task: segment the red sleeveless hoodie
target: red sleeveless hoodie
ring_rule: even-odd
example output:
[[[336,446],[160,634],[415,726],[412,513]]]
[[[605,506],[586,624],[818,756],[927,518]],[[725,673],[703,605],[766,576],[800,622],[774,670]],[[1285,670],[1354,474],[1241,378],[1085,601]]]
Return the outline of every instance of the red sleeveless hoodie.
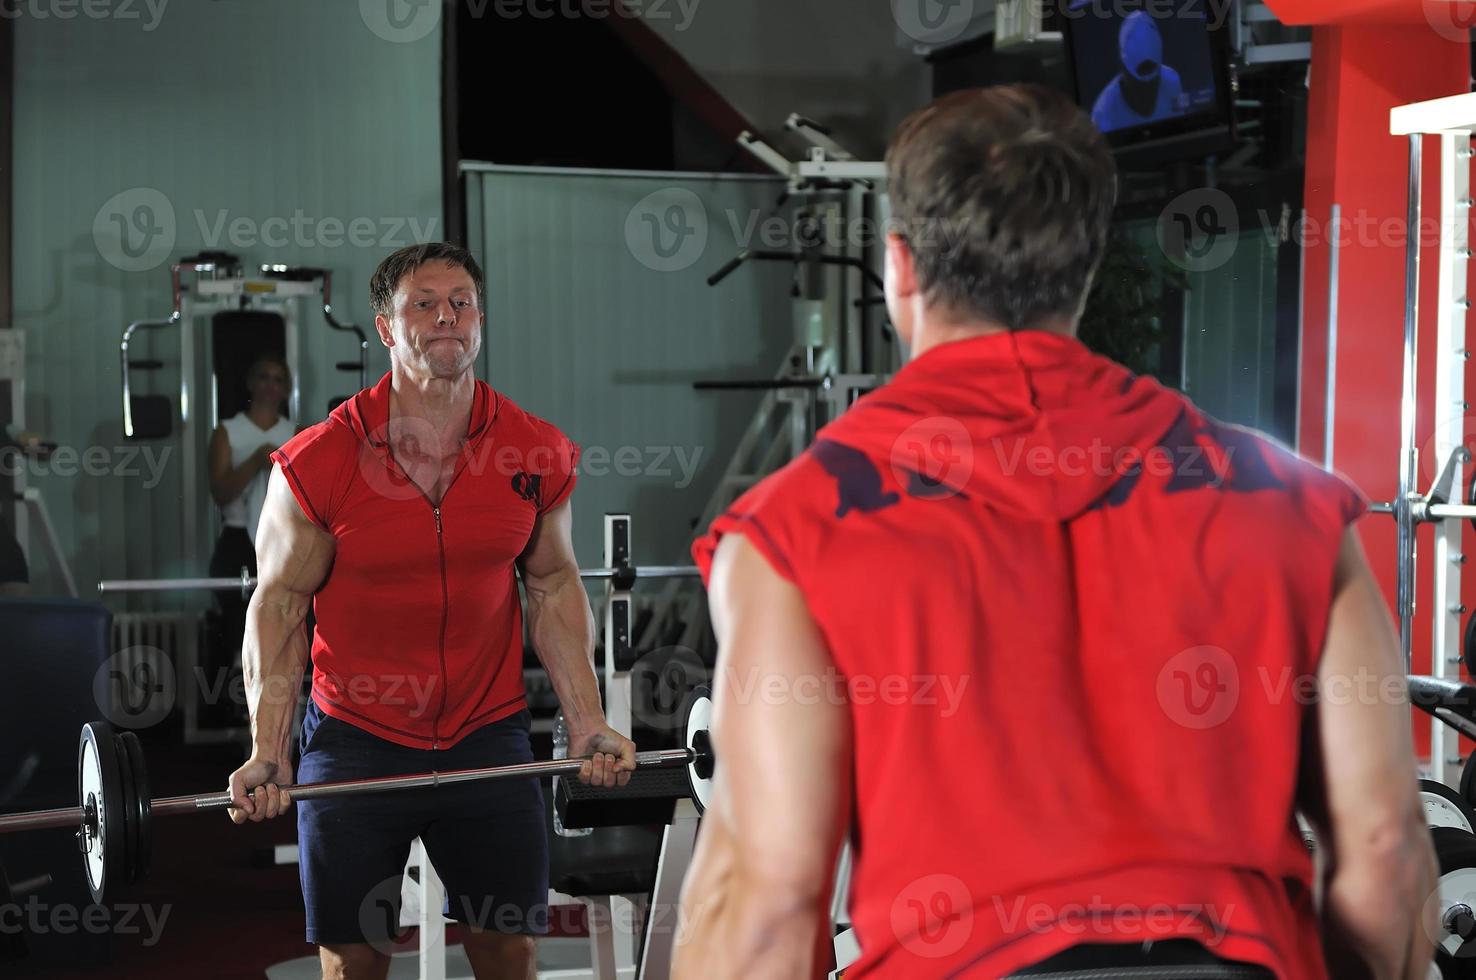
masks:
[[[449,748],[477,728],[517,712],[526,704],[523,677],[523,622],[514,564],[526,547],[538,517],[563,503],[575,489],[578,448],[552,425],[524,411],[483,382],[477,381],[467,441],[455,475],[438,508],[401,471],[386,440],[392,377],[388,375],[335,409],[326,420],[304,430],[273,454],[306,517],[336,539],[333,569],[314,599],[313,697],[325,713],[397,744],[423,749]]]
[[[854,866],[850,908],[863,956],[846,977],[1002,976],[1074,945],[1185,937],[1290,978],[1325,977],[1312,896],[1312,866],[1292,816],[1308,675],[1315,675],[1324,636],[1341,536],[1366,506],[1350,485],[1256,434],[1204,417],[1187,399],[1090,352],[1074,339],[1029,331],[990,335],[930,349],[825,430],[806,454],[741,498],[693,549],[705,575],[721,536],[741,532],[802,592],[846,684],[854,744]]]

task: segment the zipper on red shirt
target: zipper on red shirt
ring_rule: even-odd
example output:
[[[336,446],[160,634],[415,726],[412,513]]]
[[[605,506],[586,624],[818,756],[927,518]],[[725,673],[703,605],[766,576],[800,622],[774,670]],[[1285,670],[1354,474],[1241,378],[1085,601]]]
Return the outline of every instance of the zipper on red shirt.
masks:
[[[438,647],[439,661],[442,680],[440,706],[433,728],[433,742],[432,749],[439,749],[439,725],[444,715],[447,698],[448,674],[446,665],[445,646],[446,633],[449,616],[449,597],[443,529],[440,506],[434,506],[433,511],[435,519],[440,565],[443,605]]]
[[[445,640],[449,616],[449,595],[442,521],[441,516],[441,506],[432,503],[435,520],[440,561],[443,601],[443,608],[439,642],[439,656],[442,682],[440,707],[433,728],[433,749],[439,749],[439,725],[444,716],[448,695],[449,679],[445,655]],[[465,468],[466,454],[464,449],[451,479],[439,498],[443,504]],[[431,504],[430,497],[422,491],[422,496]]]
[[[441,509],[421,487],[412,480],[390,450],[386,455],[386,464],[399,469],[407,481],[415,485],[421,496],[432,508],[435,522],[439,555],[443,601],[440,634],[438,644],[438,653],[442,680],[440,706],[433,725],[432,749],[440,749],[439,726],[444,717],[448,695],[449,678],[446,666],[445,649],[445,639],[449,616],[449,594]],[[464,450],[450,481],[441,495],[442,505],[465,468],[466,456]]]

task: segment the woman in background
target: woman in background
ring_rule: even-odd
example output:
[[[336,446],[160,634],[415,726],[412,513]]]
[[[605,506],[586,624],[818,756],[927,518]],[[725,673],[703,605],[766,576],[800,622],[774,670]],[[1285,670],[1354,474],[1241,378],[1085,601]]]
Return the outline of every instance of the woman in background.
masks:
[[[254,540],[267,489],[271,465],[270,454],[294,435],[296,428],[283,411],[292,387],[290,369],[281,355],[267,354],[255,359],[246,374],[247,410],[222,421],[212,435],[209,456],[211,494],[222,513],[223,527],[212,554],[209,570],[211,577],[238,578],[245,567],[253,578],[258,573]],[[219,620],[213,632],[216,642],[214,669],[227,668],[230,682],[239,668],[247,602],[237,590],[214,592]],[[244,716],[244,705],[229,712],[232,721]],[[226,694],[231,686],[212,688]]]

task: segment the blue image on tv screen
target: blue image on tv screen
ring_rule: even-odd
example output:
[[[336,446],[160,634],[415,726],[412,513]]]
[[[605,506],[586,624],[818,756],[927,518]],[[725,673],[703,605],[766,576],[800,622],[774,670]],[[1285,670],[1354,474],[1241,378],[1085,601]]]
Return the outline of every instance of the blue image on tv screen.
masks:
[[[1104,133],[1125,130],[1156,122],[1218,111],[1219,97],[1208,22],[1201,2],[1179,3],[1164,13],[1165,4],[1153,4],[1152,12],[1129,0],[1074,0],[1065,11],[1069,21],[1079,97],[1094,122]]]

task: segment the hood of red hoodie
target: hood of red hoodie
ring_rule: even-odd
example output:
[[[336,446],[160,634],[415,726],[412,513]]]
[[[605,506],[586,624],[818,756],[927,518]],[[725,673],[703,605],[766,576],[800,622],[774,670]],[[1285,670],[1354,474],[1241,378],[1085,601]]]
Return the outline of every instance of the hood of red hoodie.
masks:
[[[1100,501],[1164,437],[1190,406],[1184,397],[1093,353],[1075,338],[1030,330],[989,334],[932,348],[903,367],[888,384],[864,397],[848,412],[820,432],[818,441],[840,444],[858,451],[927,495],[959,495],[1031,520],[1070,520]]]

